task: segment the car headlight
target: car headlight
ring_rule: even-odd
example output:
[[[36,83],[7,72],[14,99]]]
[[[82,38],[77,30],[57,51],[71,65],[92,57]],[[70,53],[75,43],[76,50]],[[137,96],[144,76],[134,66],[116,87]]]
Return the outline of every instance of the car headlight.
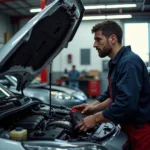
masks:
[[[75,98],[74,97],[66,93],[60,92],[54,92],[56,93],[51,93],[51,95],[57,99],[71,100]]]

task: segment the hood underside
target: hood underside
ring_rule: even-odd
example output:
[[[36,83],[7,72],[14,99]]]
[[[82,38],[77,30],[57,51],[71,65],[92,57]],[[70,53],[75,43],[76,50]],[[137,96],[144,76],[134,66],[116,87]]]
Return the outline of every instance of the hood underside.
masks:
[[[56,0],[49,5],[41,12],[32,19],[19,31],[9,40],[7,44],[0,49],[0,75],[10,74],[16,77],[18,82],[17,90],[22,90],[48,65],[63,48],[67,46],[72,39],[82,19],[84,11],[84,8],[80,0]]]

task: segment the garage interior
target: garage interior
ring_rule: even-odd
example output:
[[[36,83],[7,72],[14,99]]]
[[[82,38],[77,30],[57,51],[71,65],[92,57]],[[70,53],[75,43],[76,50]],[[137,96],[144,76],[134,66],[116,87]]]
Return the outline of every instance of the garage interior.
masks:
[[[49,82],[49,76],[51,71],[52,75],[52,83],[60,85],[67,85],[67,79],[65,79],[65,71],[71,70],[72,65],[75,65],[77,70],[81,73],[84,77],[79,80],[79,88],[86,93],[87,97],[94,99],[99,95],[104,92],[107,86],[108,62],[110,58],[105,58],[101,59],[97,56],[97,52],[93,49],[93,36],[91,33],[91,29],[93,25],[105,19],[114,19],[124,28],[124,32],[123,45],[131,45],[142,58],[148,67],[150,63],[150,47],[149,43],[150,31],[150,0],[86,0],[82,0],[85,7],[85,12],[84,17],[80,26],[73,40],[68,47],[62,50],[51,63],[51,70],[50,72],[50,66],[44,69],[38,77],[41,82]],[[0,47],[3,47],[4,44],[21,28],[33,17],[47,5],[53,2],[55,0],[0,0]],[[91,6],[97,6],[97,8],[91,8]],[[140,36],[144,36],[142,40]],[[36,10],[30,10],[32,9],[38,9]],[[93,87],[95,90],[92,91]],[[138,43],[138,46],[135,45]]]
[[[0,103],[0,150],[138,150],[150,150],[150,100],[150,81],[150,49],[150,0],[0,0]],[[114,23],[110,28],[121,32],[120,26],[123,31],[123,39],[121,44],[116,32],[110,30],[109,34],[109,38],[102,33],[101,29],[93,33],[91,31],[93,26],[105,20],[114,20],[120,27]],[[108,40],[112,35],[112,31],[115,38],[114,45]],[[126,46],[131,45],[133,53],[130,51],[130,47],[122,47],[122,44]],[[116,61],[115,56],[121,62],[118,66]],[[77,71],[75,75],[71,71],[75,68]],[[102,57],[102,53],[109,57]],[[108,64],[111,58],[112,63]],[[97,46],[94,45],[97,41]]]

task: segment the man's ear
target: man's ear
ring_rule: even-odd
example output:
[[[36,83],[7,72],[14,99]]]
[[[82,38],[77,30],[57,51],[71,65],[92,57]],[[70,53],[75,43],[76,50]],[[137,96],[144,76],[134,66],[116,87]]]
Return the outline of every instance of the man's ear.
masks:
[[[112,37],[110,35],[109,40],[109,41],[112,45],[114,42],[114,41]]]
[[[116,35],[114,34],[110,36],[111,42],[113,44],[115,44],[116,40]]]

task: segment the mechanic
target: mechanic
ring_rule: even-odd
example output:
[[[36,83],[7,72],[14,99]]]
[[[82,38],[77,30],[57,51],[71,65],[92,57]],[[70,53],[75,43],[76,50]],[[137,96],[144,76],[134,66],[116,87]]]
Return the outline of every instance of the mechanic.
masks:
[[[122,40],[123,32],[120,26],[115,21],[108,20],[94,26],[92,29],[92,33],[94,33],[94,47],[97,51],[100,57],[102,58],[107,56],[110,57],[109,65],[108,82],[108,88],[96,101],[91,104],[83,104],[73,107],[81,110],[81,112],[88,115],[87,117],[80,121],[76,128],[79,128],[80,130],[85,132],[91,128],[95,127],[97,124],[105,122],[112,122],[116,125],[120,124],[123,131],[128,135],[130,144],[133,150],[150,150],[150,86],[147,68],[141,58],[136,54],[132,52],[130,46],[122,46]]]
[[[79,88],[79,81],[78,81],[80,76],[80,72],[76,70],[76,66],[74,64],[72,67],[72,70],[68,73],[69,77],[69,86],[72,87]]]

